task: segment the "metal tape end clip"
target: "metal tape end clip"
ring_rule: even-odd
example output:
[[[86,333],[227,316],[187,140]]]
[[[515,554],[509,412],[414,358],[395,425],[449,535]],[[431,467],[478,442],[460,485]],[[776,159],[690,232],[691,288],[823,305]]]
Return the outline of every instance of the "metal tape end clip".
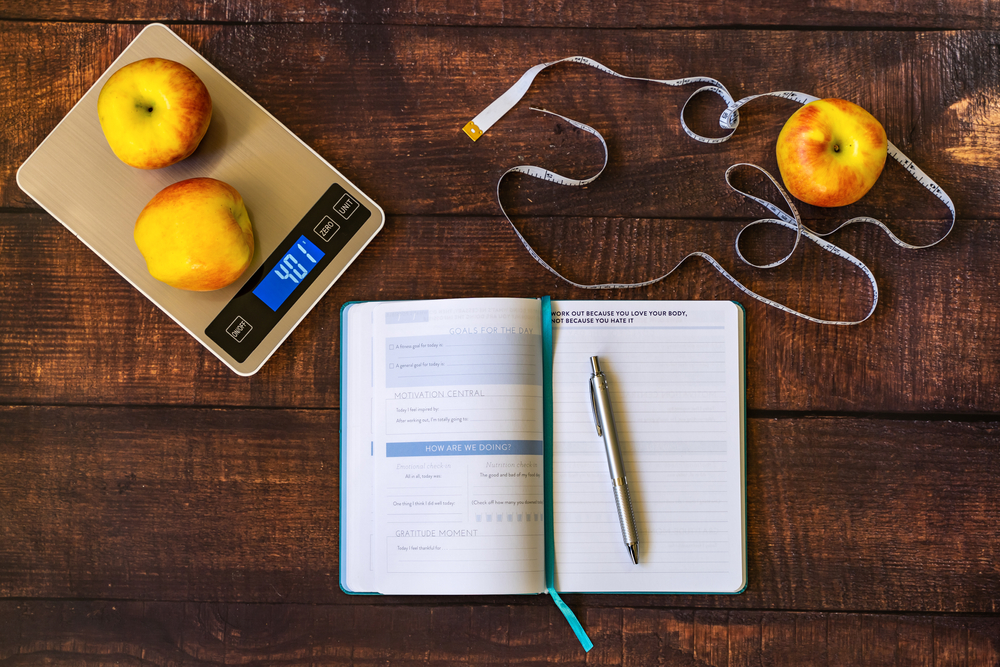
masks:
[[[483,132],[473,121],[469,121],[464,127],[463,130],[473,141],[477,141],[483,134]]]

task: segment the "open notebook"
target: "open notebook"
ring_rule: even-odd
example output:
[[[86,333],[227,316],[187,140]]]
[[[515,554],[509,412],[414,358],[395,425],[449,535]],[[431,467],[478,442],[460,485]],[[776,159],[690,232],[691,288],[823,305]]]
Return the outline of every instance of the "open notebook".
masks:
[[[630,592],[739,593],[746,585],[744,446],[745,439],[744,320],[742,307],[729,301],[561,301],[491,298],[347,304],[342,311],[341,550],[341,587],[348,593],[417,594],[522,594],[552,592]],[[602,441],[594,426],[588,385],[591,355],[598,355],[608,379],[639,538],[639,565],[633,564],[623,542]]]

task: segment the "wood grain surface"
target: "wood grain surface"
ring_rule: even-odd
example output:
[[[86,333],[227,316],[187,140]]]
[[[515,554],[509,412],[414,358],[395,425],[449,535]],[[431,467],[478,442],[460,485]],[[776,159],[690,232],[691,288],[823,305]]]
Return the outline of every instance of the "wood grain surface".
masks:
[[[41,1],[0,5],[0,339],[0,665],[510,665],[532,663],[635,665],[1000,665],[1000,229],[1000,35],[1000,9],[992,2],[718,2],[414,2]],[[351,300],[541,295],[559,298],[737,299],[747,308],[749,587],[740,596],[567,595],[596,645],[586,655],[548,597],[349,597],[339,589],[339,308]],[[377,202],[388,213],[386,227],[255,377],[236,377],[18,188],[16,170],[149,21],[163,21]],[[595,138],[529,107],[542,107],[595,127],[608,141],[608,166],[587,188],[566,188],[517,176],[505,179],[499,194],[514,223],[544,259],[575,282],[638,281],[666,273],[692,251],[708,252],[750,289],[817,317],[859,320],[871,305],[871,288],[856,268],[807,244],[778,269],[763,271],[741,264],[734,245],[740,230],[767,212],[730,190],[723,175],[731,164],[749,162],[775,173],[774,140],[795,105],[770,97],[747,105],[733,139],[717,146],[694,142],[680,128],[680,110],[695,89],[622,80],[576,64],[544,71],[523,101],[475,144],[460,129],[532,64],[584,54],[628,75],[669,79],[698,74],[718,78],[736,98],[779,89],[852,99],[880,118],[890,139],[949,193],[958,209],[954,231],[933,249],[902,250],[871,224],[841,230],[830,239],[871,267],[880,291],[877,310],[866,323],[848,328],[812,324],[749,299],[701,259],[689,259],[657,286],[596,294],[563,283],[531,259],[497,206],[497,180],[510,166],[535,163],[576,178],[596,173],[605,158]],[[797,203],[806,225],[825,232],[853,215],[875,216],[906,241],[923,245],[942,236],[951,222],[946,208],[892,162],[867,197],[849,208],[828,210]],[[739,246],[754,262],[774,261],[791,247],[789,234],[753,228]],[[719,136],[720,99],[702,94],[692,101],[685,118],[702,134]],[[778,195],[746,169],[737,181],[762,197]]]
[[[533,261],[502,217],[390,216],[383,231],[256,376],[240,379],[53,220],[38,212],[0,214],[0,236],[9,247],[31,247],[33,252],[12,254],[0,275],[0,305],[6,320],[0,339],[0,390],[20,403],[178,404],[208,406],[336,407],[339,401],[339,308],[349,300],[549,295],[560,298],[596,298],[592,292],[569,287]],[[880,303],[871,321],[856,327],[831,327],[811,324],[746,298],[703,260],[691,259],[660,286],[606,294],[618,298],[739,299],[748,311],[748,405],[753,411],[842,411],[854,414],[986,415],[1000,411],[1000,310],[1000,284],[988,268],[996,263],[999,230],[991,221],[963,220],[943,246],[923,251],[902,251],[877,233],[843,231],[842,247],[868,261],[879,281]],[[731,244],[744,221],[563,218],[518,220],[519,226],[549,261],[579,279],[598,280],[610,275],[636,280],[666,271],[695,248],[711,253],[734,275],[763,294],[815,314],[861,318],[870,304],[871,290],[856,268],[805,246],[790,263],[768,276],[740,265]]]
[[[0,620],[21,639],[17,644],[0,638],[0,660],[13,665],[113,664],[122,666],[155,665],[279,664],[286,665],[516,665],[541,662],[558,654],[558,664],[657,665],[700,667],[707,665],[859,665],[882,667],[933,664],[962,666],[997,664],[995,638],[1000,629],[996,617],[972,616],[937,618],[846,613],[784,613],[752,611],[622,608],[587,612],[584,619],[593,630],[597,645],[587,657],[573,646],[562,627],[566,623],[549,604],[518,606],[473,604],[367,607],[197,603],[83,602],[0,602]],[[65,628],[66,618],[80,619],[74,629]]]
[[[4,536],[0,551],[0,595],[17,598],[205,600],[269,603],[358,604],[358,598],[340,593],[338,581],[338,411],[330,410],[46,407],[15,407],[0,411],[0,431],[9,434],[8,463],[0,473]],[[994,545],[998,513],[993,501],[1000,495],[999,422],[919,422],[833,417],[750,419],[747,470],[750,585],[743,595],[669,596],[671,606],[828,611],[994,613],[1000,565]],[[657,606],[665,597],[645,595],[574,595],[584,607]],[[364,603],[380,604],[410,600],[385,597]]]
[[[79,3],[62,0],[41,0],[29,4],[21,2],[0,8],[0,18],[21,20],[152,21],[185,21],[251,23],[318,23],[443,25],[490,27],[522,26],[648,28],[691,27],[773,26],[778,28],[792,26],[876,28],[941,29],[970,28],[996,29],[1000,20],[995,5],[967,0],[956,0],[946,4],[920,0],[903,3],[881,0],[859,4],[822,0],[804,5],[778,0],[768,0],[757,3],[729,3],[722,0],[654,0],[638,3],[612,3],[590,0],[568,3],[536,0],[514,3],[497,0],[450,0],[446,2],[421,2],[414,0],[394,0],[375,4],[353,1],[330,3],[320,0],[292,2],[256,2],[200,3],[194,0],[150,0],[140,3],[110,0]]]
[[[431,27],[286,24],[239,26],[171,26],[223,72],[322,155],[366,188],[389,214],[496,215],[495,181],[505,168],[526,162],[589,175],[600,166],[600,151],[595,140],[529,108],[538,105],[593,126],[607,137],[611,156],[605,176],[586,189],[555,188],[549,184],[529,182],[522,187],[538,203],[520,202],[520,213],[625,217],[757,217],[763,210],[727,193],[723,174],[735,162],[754,162],[776,173],[774,146],[779,128],[795,108],[789,101],[763,99],[744,108],[740,131],[719,147],[695,142],[684,134],[679,121],[680,108],[695,89],[622,81],[582,65],[566,65],[543,72],[524,102],[479,142],[472,143],[460,129],[532,65],[580,51],[624,74],[671,79],[695,75],[717,77],[737,97],[785,89],[850,99],[872,111],[884,124],[888,137],[951,194],[963,219],[986,217],[1000,189],[992,173],[1000,163],[996,139],[999,39],[994,32],[644,30],[516,29],[497,31]],[[11,157],[0,172],[0,205],[35,206],[14,184],[14,171],[141,29],[143,25],[6,23],[0,24],[0,61],[11,76],[9,88],[26,92],[5,98],[0,109],[13,121],[8,140]],[[908,177],[899,165],[890,163],[874,188],[859,204],[832,211],[801,205],[803,216],[822,226],[859,213],[886,218],[906,240],[928,242],[945,232],[946,209]],[[694,128],[721,136],[716,120],[725,106],[709,97],[689,118]],[[60,60],[48,64],[54,81],[40,81],[27,59],[58,43]],[[45,95],[43,105],[30,92]]]

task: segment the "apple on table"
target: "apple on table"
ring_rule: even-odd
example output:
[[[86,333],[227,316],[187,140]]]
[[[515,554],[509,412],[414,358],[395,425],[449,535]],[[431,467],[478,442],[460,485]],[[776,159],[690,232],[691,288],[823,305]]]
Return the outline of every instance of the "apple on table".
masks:
[[[878,178],[885,164],[888,144],[886,134],[880,122],[865,109],[847,100],[830,98],[811,102],[800,108],[787,120],[778,137],[776,150],[779,172],[788,191],[803,202],[822,207],[844,206],[856,201],[869,191]]]
[[[188,67],[175,61],[159,58],[146,58],[119,68],[104,84],[98,98],[98,115],[102,130],[113,152],[126,164],[141,169],[156,169],[172,165],[191,155],[203,138],[209,126],[212,113],[212,101],[208,90],[199,77]]]

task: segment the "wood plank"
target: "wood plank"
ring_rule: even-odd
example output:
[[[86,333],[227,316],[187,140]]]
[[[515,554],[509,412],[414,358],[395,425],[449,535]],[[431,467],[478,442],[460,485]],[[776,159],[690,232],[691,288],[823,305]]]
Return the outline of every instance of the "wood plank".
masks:
[[[873,320],[856,327],[826,327],[808,323],[751,300],[701,260],[691,260],[665,282],[649,288],[596,293],[567,286],[533,261],[502,218],[390,217],[384,230],[256,376],[240,379],[56,223],[42,213],[0,213],[0,313],[0,395],[7,404],[72,403],[336,407],[339,403],[339,309],[350,300],[552,295],[557,298],[737,299],[748,313],[748,403],[751,410],[833,410],[864,413],[987,414],[1000,412],[1000,370],[993,351],[1000,348],[1000,286],[986,267],[997,265],[1000,228],[988,221],[964,221],[947,245],[921,253],[900,250],[880,236],[844,231],[839,238],[844,248],[868,263],[879,281],[881,299]],[[843,262],[812,247],[801,247],[792,262],[771,272],[742,268],[732,246],[742,221],[562,219],[517,221],[540,254],[570,277],[586,281],[615,279],[637,280],[664,272],[695,248],[709,252],[740,280],[765,295],[816,315],[862,318],[870,297],[866,280]],[[760,237],[747,246],[759,250]]]
[[[911,623],[896,628],[899,638],[898,656],[901,662],[921,667],[932,665],[935,657],[934,644],[933,619],[924,617],[916,619]]]
[[[343,594],[338,587],[338,412],[334,410],[250,410],[21,407],[0,409],[0,546],[0,597],[158,600],[355,605],[362,599]],[[995,455],[1000,422],[912,422],[832,418],[750,419],[747,468],[749,586],[745,594],[728,596],[570,595],[569,604],[615,646],[621,622],[614,607],[671,605],[704,608],[995,614],[1000,585],[1000,559],[996,558],[1000,462]],[[460,620],[483,638],[503,638],[513,645],[534,640],[503,634],[501,616]],[[717,651],[715,616],[709,614],[689,639],[696,654]],[[762,640],[785,645],[796,629],[764,625]],[[441,597],[365,599],[364,604],[440,604]],[[501,597],[484,601],[534,605],[528,598]],[[879,641],[876,632],[862,641]]]
[[[78,591],[82,596],[144,598],[143,589],[173,599],[227,599],[235,589],[263,587],[275,602],[301,595],[300,586],[308,585],[319,598],[341,597],[337,583],[338,419],[337,411],[183,411],[152,409],[147,411],[30,409],[3,411],[4,469],[0,562],[4,563],[0,597],[47,597],[43,591]],[[307,582],[298,578],[305,563],[315,567]]]
[[[721,657],[707,662],[688,639],[707,619],[671,608],[623,608],[617,618],[618,644],[601,639],[590,654],[584,654],[565,622],[539,625],[538,612],[551,603],[541,598],[529,606],[457,604],[426,607],[380,606],[267,605],[102,601],[0,601],[0,620],[8,631],[0,634],[0,659],[7,664],[92,665],[96,667],[145,664],[197,666],[227,664],[338,665],[448,665],[517,664],[620,665],[619,650],[631,658],[627,665],[691,667],[755,664],[862,664],[880,667],[926,664],[936,667],[988,667],[1000,660],[996,639],[1000,631],[1000,621],[994,616],[960,617],[777,612],[746,611],[714,614],[706,632],[721,639],[712,647]],[[874,623],[894,627],[898,631],[880,636],[870,655],[898,656],[887,661],[827,662],[827,656],[838,648],[821,628],[834,625],[868,626]],[[937,633],[958,633],[967,640],[968,652],[929,652],[911,655],[906,652],[911,645],[937,646]],[[790,630],[782,643],[732,644],[732,636],[768,626]],[[496,639],[486,640],[463,620],[481,614],[494,614],[504,632]],[[805,626],[815,628],[817,632],[795,632]],[[523,638],[516,646],[507,637]],[[445,628],[436,624],[446,618]]]
[[[954,198],[961,218],[995,218],[1000,185],[993,176],[1000,159],[996,137],[998,71],[987,54],[995,52],[995,34],[988,31],[914,33],[909,31],[613,30],[495,29],[354,25],[177,25],[176,30],[206,57],[393,214],[495,215],[495,183],[502,172],[515,164],[539,163],[580,176],[596,172],[602,156],[595,139],[529,108],[537,105],[594,125],[608,140],[612,157],[606,173],[586,190],[521,182],[509,202],[515,212],[538,215],[717,218],[758,216],[763,210],[729,193],[722,175],[735,162],[753,161],[777,174],[773,142],[794,104],[769,98],[751,104],[743,110],[741,127],[730,142],[716,146],[697,143],[683,133],[678,114],[695,86],[672,88],[617,79],[578,64],[543,73],[525,100],[475,145],[460,128],[534,64],[582,52],[628,75],[672,78],[697,75],[718,77],[738,97],[782,89],[853,99],[881,119],[890,138]],[[35,207],[14,183],[14,172],[140,29],[141,25],[0,23],[0,71],[10,72],[9,93],[0,103],[0,114],[12,119],[0,164],[0,206]],[[803,215],[825,230],[848,216],[862,214],[891,219],[891,226],[910,241],[926,242],[941,235],[947,210],[893,162],[861,203],[833,211],[802,205]],[[717,119],[723,105],[704,95],[688,119],[697,130],[718,135]],[[49,44],[61,44],[59,53],[50,53]]]
[[[33,3],[14,3],[0,8],[0,19],[115,21],[127,16],[134,20],[205,21],[246,23],[311,22],[359,24],[365,23],[464,26],[543,26],[593,28],[651,28],[719,26],[789,26],[883,28],[995,29],[1000,24],[993,6],[968,0],[953,1],[943,5],[925,0],[910,0],[905,3],[876,0],[856,6],[829,0],[822,0],[805,6],[785,0],[768,0],[751,5],[728,3],[717,0],[678,2],[662,0],[618,4],[589,0],[571,3],[476,1],[422,2],[398,1],[373,4],[358,0],[333,4],[320,2],[224,3],[199,4],[193,0],[176,1],[158,0],[136,4],[113,0],[68,3],[64,0],[43,0]]]
[[[730,611],[728,627],[729,664],[733,667],[755,666],[764,664],[761,658],[762,651],[763,619],[764,615],[758,612],[736,611]]]
[[[728,612],[721,610],[699,610],[694,613],[694,647],[693,656],[697,662],[708,665],[726,665],[730,661]]]

